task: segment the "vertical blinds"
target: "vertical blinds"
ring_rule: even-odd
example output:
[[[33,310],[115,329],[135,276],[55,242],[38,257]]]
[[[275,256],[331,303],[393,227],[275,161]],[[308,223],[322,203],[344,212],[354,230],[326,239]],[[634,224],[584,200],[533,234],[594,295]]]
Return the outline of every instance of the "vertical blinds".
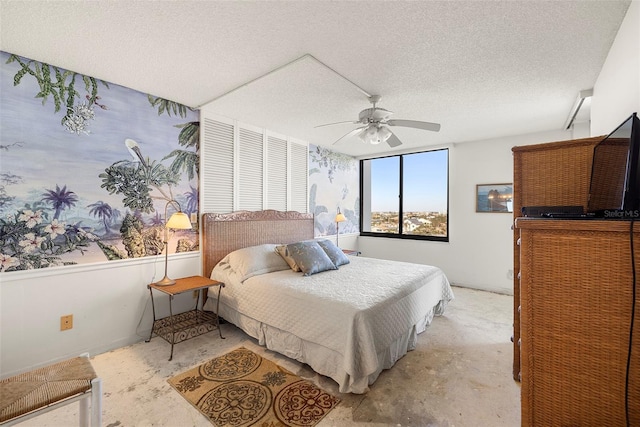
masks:
[[[289,138],[272,135],[267,131],[248,126],[244,126],[230,120],[207,117],[201,114],[202,121],[201,148],[201,187],[200,192],[202,212],[222,213],[240,210],[260,210],[264,209],[291,210],[307,213],[308,147],[307,143],[291,141]]]
[[[290,192],[291,196],[291,203],[290,210],[302,212],[307,212],[308,196],[307,198],[308,178],[308,146],[305,144],[291,143],[291,188]]]
[[[288,182],[287,177],[287,165],[288,161],[287,148],[287,140],[272,136],[268,136],[267,141],[267,192],[266,209],[272,209],[284,211],[287,210],[287,186]]]
[[[238,209],[254,211],[263,209],[263,137],[260,133],[241,128],[240,127],[239,132],[238,157]]]
[[[202,185],[200,189],[200,203],[202,212],[219,213],[229,212],[233,210],[233,185],[234,163],[233,149],[234,141],[234,129],[232,125],[204,118],[202,122],[202,139],[203,143],[201,149],[201,175]]]

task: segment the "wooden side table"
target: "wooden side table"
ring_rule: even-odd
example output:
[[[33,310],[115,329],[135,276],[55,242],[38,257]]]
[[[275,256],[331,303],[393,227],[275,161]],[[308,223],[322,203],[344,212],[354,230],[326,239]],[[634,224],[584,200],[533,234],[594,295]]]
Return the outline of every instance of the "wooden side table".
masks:
[[[154,283],[147,285],[150,292],[154,322],[149,338],[146,342],[150,341],[154,333],[172,345],[169,360],[172,361],[174,345],[178,343],[211,331],[217,328],[221,339],[224,339],[221,332],[218,314],[221,289],[225,286],[223,283],[200,276],[192,276],[175,280],[175,285],[161,286]],[[177,314],[173,313],[172,304],[175,294],[198,291],[195,309]],[[202,291],[218,285],[218,298],[215,312],[208,312],[199,308]],[[153,289],[169,295],[169,316],[162,318],[156,318]],[[202,303],[204,305],[204,296]]]

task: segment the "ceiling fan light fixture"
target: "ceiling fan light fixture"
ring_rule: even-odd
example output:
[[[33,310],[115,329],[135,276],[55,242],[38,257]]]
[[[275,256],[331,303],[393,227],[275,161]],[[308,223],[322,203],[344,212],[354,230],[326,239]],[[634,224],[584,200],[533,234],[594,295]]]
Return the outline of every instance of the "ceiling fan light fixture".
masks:
[[[380,126],[378,129],[378,133],[379,139],[383,142],[385,142],[391,137],[392,133],[386,126]]]
[[[426,122],[411,120],[391,119],[392,111],[377,107],[377,103],[382,98],[378,95],[371,95],[368,99],[374,106],[363,110],[359,113],[358,120],[353,122],[355,124],[360,124],[361,126],[344,135],[334,142],[333,145],[345,138],[349,138],[356,136],[366,144],[375,145],[385,142],[392,148],[396,147],[402,144],[398,137],[388,128],[395,126],[406,127],[437,132],[440,130],[440,124],[436,123]],[[346,121],[316,126],[319,127],[350,122]]]
[[[375,145],[381,142],[379,138],[378,131],[377,127],[373,124],[371,124],[361,132],[359,136],[365,143]]]
[[[392,133],[387,127],[372,123],[358,135],[365,143],[373,145],[377,145],[388,140],[391,137]]]

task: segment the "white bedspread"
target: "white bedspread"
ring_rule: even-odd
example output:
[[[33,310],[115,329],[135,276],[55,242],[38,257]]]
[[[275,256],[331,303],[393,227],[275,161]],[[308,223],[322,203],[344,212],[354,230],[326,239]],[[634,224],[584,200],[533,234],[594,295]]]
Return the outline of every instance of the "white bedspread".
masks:
[[[442,314],[447,302],[453,299],[453,293],[446,277],[440,269],[432,266],[360,257],[350,257],[351,263],[334,270],[308,276],[288,270],[255,276],[240,283],[237,277],[223,277],[215,268],[211,278],[225,282],[226,286],[222,292],[221,303],[252,319],[290,333],[305,341],[331,350],[341,356],[342,365],[338,368],[352,378],[366,378],[381,371],[380,356],[401,337],[423,322],[428,315]],[[340,384],[340,391],[351,391],[348,385]],[[398,357],[413,348],[405,348]],[[328,372],[319,373],[332,376]]]

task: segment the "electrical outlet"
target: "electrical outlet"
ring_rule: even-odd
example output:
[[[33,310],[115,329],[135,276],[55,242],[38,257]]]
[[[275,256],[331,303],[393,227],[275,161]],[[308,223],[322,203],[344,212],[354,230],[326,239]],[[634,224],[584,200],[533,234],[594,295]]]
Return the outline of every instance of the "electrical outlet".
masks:
[[[61,316],[60,321],[60,330],[62,331],[69,330],[73,328],[73,315],[71,314],[69,315]]]

